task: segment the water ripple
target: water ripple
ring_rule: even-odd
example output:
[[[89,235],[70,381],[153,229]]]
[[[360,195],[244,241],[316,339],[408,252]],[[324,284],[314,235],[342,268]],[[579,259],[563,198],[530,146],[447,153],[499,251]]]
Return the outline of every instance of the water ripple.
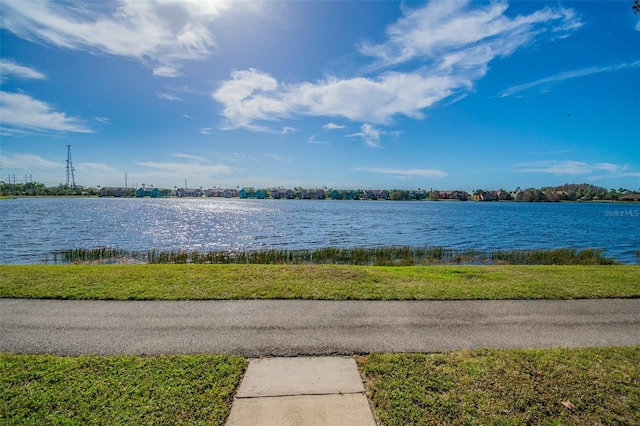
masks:
[[[376,201],[192,199],[111,199],[33,198],[1,201],[2,217],[0,263],[36,263],[45,261],[52,251],[76,248],[110,247],[127,250],[198,250],[311,249],[332,246],[339,247],[408,246],[440,246],[458,249],[477,249],[590,248],[603,248],[606,255],[627,263],[640,263],[636,253],[640,246],[640,205],[593,203],[522,203],[398,202]]]

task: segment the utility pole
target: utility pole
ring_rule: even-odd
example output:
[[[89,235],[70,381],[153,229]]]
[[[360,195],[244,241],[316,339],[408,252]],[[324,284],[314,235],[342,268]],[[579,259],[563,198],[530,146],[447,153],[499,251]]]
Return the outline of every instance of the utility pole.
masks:
[[[71,145],[67,145],[68,157],[67,155],[66,166],[66,186],[68,187],[72,186],[75,190],[76,184],[75,186],[74,168],[72,163],[71,154]]]
[[[9,178],[9,184],[11,187],[11,192],[13,195],[16,191],[16,178],[15,174],[11,175],[11,173],[8,178]]]

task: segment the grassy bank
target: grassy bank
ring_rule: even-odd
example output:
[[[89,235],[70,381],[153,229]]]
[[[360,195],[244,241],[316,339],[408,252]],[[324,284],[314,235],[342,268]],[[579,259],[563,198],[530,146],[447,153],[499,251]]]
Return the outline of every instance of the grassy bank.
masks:
[[[373,354],[356,359],[365,380],[365,385],[375,411],[383,425],[464,425],[475,424],[512,425],[529,424],[562,425],[587,424],[610,424],[631,425],[640,423],[640,347],[614,348],[529,350],[492,350],[466,351],[438,354]]]
[[[246,367],[246,361],[240,357],[206,355],[145,357],[123,356],[100,357],[96,356],[66,357],[43,355],[26,355],[0,354],[0,423],[5,424],[205,424],[222,425],[228,416],[235,391]]]
[[[373,267],[330,265],[0,265],[0,297],[75,299],[156,300],[250,299],[399,300],[532,299],[547,299],[640,297],[640,265],[586,266],[451,266]]]

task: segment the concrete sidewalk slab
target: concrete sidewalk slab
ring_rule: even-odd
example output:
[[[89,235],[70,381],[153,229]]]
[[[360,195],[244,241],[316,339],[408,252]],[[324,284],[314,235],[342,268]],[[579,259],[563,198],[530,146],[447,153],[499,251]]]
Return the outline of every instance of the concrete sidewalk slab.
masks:
[[[275,396],[308,395],[343,394],[352,393],[364,393],[364,387],[354,359],[345,357],[297,357],[295,358],[267,358],[251,360],[244,378],[237,393],[237,398],[249,398]]]
[[[345,357],[301,357],[297,358],[267,358],[250,360],[248,367],[233,404],[226,426],[267,425],[316,425],[320,426],[339,425],[375,426],[375,421],[364,392],[364,387],[354,359]]]
[[[376,426],[365,394],[348,394],[346,395],[316,395],[239,399],[234,402],[230,415],[225,426],[245,426],[249,425],[264,426],[303,426],[307,425],[322,426]]]

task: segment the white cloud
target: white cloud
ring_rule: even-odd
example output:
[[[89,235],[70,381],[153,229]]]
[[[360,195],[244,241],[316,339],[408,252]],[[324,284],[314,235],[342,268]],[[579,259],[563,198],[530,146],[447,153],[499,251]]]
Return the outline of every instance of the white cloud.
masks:
[[[354,121],[391,125],[394,116],[401,115],[416,119],[424,118],[423,110],[446,99],[456,101],[472,90],[475,82],[486,74],[489,62],[498,57],[506,57],[539,37],[556,38],[570,33],[581,25],[571,10],[562,8],[545,8],[529,15],[520,15],[513,18],[506,15],[507,3],[497,2],[479,6],[466,1],[440,1],[431,2],[416,10],[405,9],[403,18],[387,28],[387,41],[377,45],[362,45],[359,50],[362,55],[373,58],[375,62],[369,71],[373,73],[371,77],[356,76],[349,78],[328,77],[320,81],[291,84],[280,82],[273,76],[252,68],[233,72],[228,80],[222,81],[212,95],[213,99],[223,104],[224,129],[245,128],[258,131],[270,131],[268,127],[259,123],[300,116],[318,116],[343,118]],[[403,71],[397,70],[401,64]]]
[[[253,120],[273,120],[290,115],[284,99],[276,91],[278,84],[276,79],[265,73],[252,69],[243,71],[234,71],[231,75],[231,79],[223,82],[211,95],[214,99],[225,105],[222,114],[233,128],[242,127],[251,128]],[[272,96],[267,96],[268,92]]]
[[[394,175],[402,177],[418,177],[435,179],[438,178],[446,177],[447,173],[441,170],[437,169],[409,169],[387,168],[380,168],[373,167],[369,168],[358,168],[357,171],[365,171],[374,173],[387,174]]]
[[[107,117],[99,116],[95,116],[97,117],[93,117],[94,120],[100,123],[104,124],[108,124],[110,123],[110,119]]]
[[[4,168],[11,169],[27,170],[40,169],[58,169],[62,170],[63,165],[63,161],[52,161],[45,159],[40,156],[32,154],[10,154],[8,155],[4,154],[2,159]]]
[[[284,136],[297,132],[297,129],[296,129],[292,127],[284,126],[281,131],[281,135]]]
[[[85,125],[81,119],[74,117],[69,117],[65,113],[56,111],[53,107],[46,103],[33,98],[26,94],[16,93],[0,92],[0,126],[5,130],[16,132],[33,130],[38,131],[72,132],[87,133],[92,133],[93,131]]]
[[[308,139],[307,143],[310,144],[321,145],[325,145],[329,143],[328,141],[320,141],[316,139],[317,137],[317,135],[313,135]]]
[[[27,40],[70,49],[104,53],[136,59],[150,67],[157,76],[172,77],[180,74],[181,62],[189,60],[203,60],[216,46],[210,24],[224,13],[233,2],[223,1],[155,1],[121,0],[110,2],[97,2],[71,3],[45,0],[41,1],[4,1],[0,22],[1,27]]]
[[[471,86],[471,81],[455,82],[448,76],[429,75],[429,70],[423,69],[410,73],[386,73],[375,79],[360,77],[344,80],[332,79],[315,83],[305,83],[298,85],[281,84],[272,76],[254,69],[232,73],[232,79],[222,82],[212,96],[217,101],[225,105],[222,114],[226,121],[224,129],[245,128],[261,131],[269,130],[264,126],[255,124],[256,121],[274,121],[298,115],[341,117],[356,121],[390,125],[392,115],[401,114],[414,118],[423,118],[422,110],[453,94],[456,85]]]
[[[0,59],[0,83],[7,79],[10,75],[11,76],[24,79],[35,79],[39,80],[46,79],[45,75],[34,69],[24,66],[20,65],[13,61],[8,59]]]
[[[323,129],[328,131],[332,130],[336,130],[343,129],[347,126],[343,125],[339,125],[331,122],[323,126]]]
[[[361,126],[361,132],[356,133],[348,135],[348,137],[358,137],[362,138],[365,143],[369,146],[378,148],[380,147],[379,143],[381,136],[385,134],[385,132],[375,128],[369,123],[366,123]]]
[[[529,162],[516,164],[513,171],[520,173],[547,173],[557,175],[586,175],[598,172],[607,172],[611,174],[618,174],[628,169],[628,166],[622,166],[610,163],[588,163],[580,161],[569,161],[546,160],[542,161]]]
[[[412,60],[435,63],[443,68],[458,66],[464,68],[479,66],[483,69],[489,61],[496,57],[509,55],[518,48],[530,42],[537,36],[545,32],[560,34],[573,31],[582,25],[571,10],[563,8],[554,9],[546,7],[529,15],[521,15],[511,18],[505,15],[509,5],[505,2],[492,2],[487,5],[469,8],[472,3],[468,0],[455,1],[439,0],[430,2],[423,7],[412,10],[404,8],[403,17],[387,28],[388,41],[377,45],[363,44],[360,49],[361,54],[374,57],[377,61],[376,66],[386,67]]]
[[[209,178],[224,175],[230,175],[234,173],[231,168],[223,164],[204,164],[200,162],[193,163],[159,162],[137,162],[134,164],[153,169],[160,172],[167,177],[167,181],[172,178],[175,180],[177,178],[179,182],[185,178],[197,177],[198,179],[204,178]]]
[[[112,167],[102,163],[96,163],[84,162],[82,163],[74,164],[74,168],[80,171],[87,173],[101,173],[105,172],[110,173],[115,173],[119,171]]]
[[[160,77],[177,77],[181,75],[180,68],[177,66],[158,66],[153,69],[153,75]]]
[[[213,132],[212,128],[208,127],[205,127],[200,129],[200,133],[204,135],[208,135],[213,133]]]
[[[541,86],[550,86],[550,85],[575,78],[588,76],[596,74],[611,72],[632,68],[636,68],[640,67],[640,61],[636,61],[631,63],[623,63],[614,65],[597,67],[591,67],[559,73],[554,75],[530,82],[510,87],[499,94],[499,97],[504,97],[511,96],[517,93]]]
[[[203,158],[198,156],[196,156],[189,154],[179,153],[177,153],[172,156],[178,158],[183,158],[195,160],[201,162],[199,161],[203,161]]]
[[[158,93],[158,97],[161,99],[163,99],[171,101],[182,101],[182,99],[174,95],[166,93]]]

